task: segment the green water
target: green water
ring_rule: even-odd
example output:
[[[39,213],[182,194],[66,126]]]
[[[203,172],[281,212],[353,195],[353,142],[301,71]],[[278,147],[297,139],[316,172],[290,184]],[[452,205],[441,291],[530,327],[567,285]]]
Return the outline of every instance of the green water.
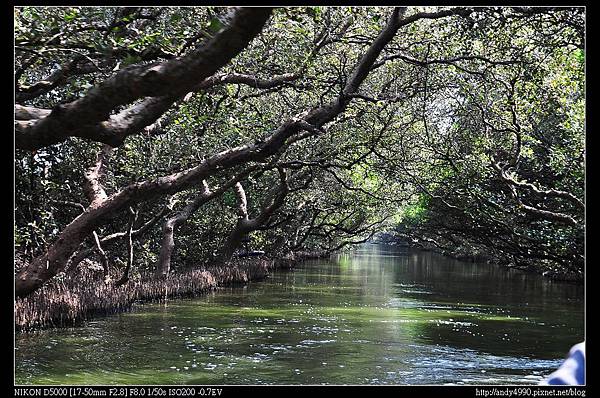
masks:
[[[423,384],[535,384],[560,365],[569,347],[583,340],[584,320],[583,287],[548,281],[538,276],[481,264],[464,263],[426,252],[405,252],[368,244],[352,254],[329,260],[308,261],[292,272],[277,271],[268,280],[243,287],[227,288],[194,300],[177,300],[162,304],[139,305],[133,312],[91,321],[79,328],[50,330],[16,336],[15,365],[15,384]]]

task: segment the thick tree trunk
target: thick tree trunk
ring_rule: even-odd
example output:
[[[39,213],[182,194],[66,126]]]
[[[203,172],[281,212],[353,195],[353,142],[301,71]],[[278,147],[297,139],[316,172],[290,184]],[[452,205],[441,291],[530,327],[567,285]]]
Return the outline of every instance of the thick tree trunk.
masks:
[[[77,136],[105,143],[114,146],[119,146],[128,135],[139,133],[140,129],[154,122],[178,98],[188,92],[191,85],[198,84],[214,74],[247,46],[253,38],[259,34],[271,13],[272,8],[237,8],[229,24],[203,45],[186,55],[152,66],[132,66],[124,69],[91,90],[83,97],[70,103],[57,106],[46,116],[40,119],[17,123],[15,138],[16,148],[34,150],[63,141],[71,136]],[[111,112],[119,106],[129,104],[140,98],[150,97],[151,106],[158,107],[159,112],[153,112],[144,125],[137,126],[138,130],[128,129],[126,121],[119,118],[109,120]],[[131,109],[141,109],[134,105]]]
[[[235,186],[235,192],[238,202],[238,207],[237,211],[239,217],[234,228],[228,236],[219,256],[218,263],[225,263],[229,261],[233,255],[235,251],[240,245],[245,235],[251,231],[252,226],[248,216],[247,203],[247,199],[245,191],[241,183],[237,182]]]
[[[257,229],[259,225],[251,220],[246,219],[238,220],[234,228],[230,233],[227,238],[224,244],[219,257],[217,261],[220,264],[224,264],[230,261],[232,257],[235,252],[240,246],[242,242],[244,237],[249,233]]]
[[[244,188],[241,183],[237,183],[235,192],[238,199],[238,212],[239,218],[234,228],[229,235],[222,249],[217,263],[226,263],[230,261],[232,256],[240,246],[245,236],[251,232],[256,230],[269,221],[275,212],[282,206],[289,191],[286,170],[279,168],[280,185],[271,190],[264,201],[258,216],[254,218],[249,218],[247,207],[247,200]]]
[[[50,245],[46,253],[35,258],[28,267],[15,275],[15,295],[23,298],[40,287],[64,268],[68,260],[88,235],[96,228],[113,219],[129,206],[166,194],[172,194],[192,187],[210,176],[247,162],[263,160],[271,156],[284,147],[289,139],[300,132],[308,129],[313,134],[318,134],[321,126],[331,121],[344,110],[351,99],[350,94],[357,89],[367,76],[368,72],[383,48],[392,39],[403,22],[399,18],[401,12],[397,8],[386,26],[357,64],[340,97],[327,104],[293,118],[284,123],[262,142],[244,145],[217,153],[193,168],[166,176],[130,185],[110,196],[100,203],[93,203],[64,229],[55,242]]]
[[[174,249],[174,231],[176,222],[176,218],[171,218],[164,223],[162,230],[163,237],[161,243],[159,258],[158,262],[157,273],[159,277],[166,278],[170,271],[170,265],[172,253]]]
[[[157,274],[161,277],[165,278],[169,275],[172,254],[175,246],[174,239],[174,232],[176,227],[187,221],[198,208],[217,195],[211,195],[208,185],[204,179],[202,182],[202,187],[198,196],[181,211],[174,216],[165,221],[162,229],[163,237],[161,244],[157,270]]]
[[[172,254],[175,246],[174,237],[175,229],[187,221],[199,208],[213,199],[219,196],[232,186],[238,184],[240,180],[247,177],[256,167],[252,166],[235,175],[215,190],[211,191],[206,181],[202,181],[202,186],[199,195],[181,211],[166,221],[165,222],[162,229],[163,235],[157,269],[157,275],[163,278],[167,277],[170,271]]]

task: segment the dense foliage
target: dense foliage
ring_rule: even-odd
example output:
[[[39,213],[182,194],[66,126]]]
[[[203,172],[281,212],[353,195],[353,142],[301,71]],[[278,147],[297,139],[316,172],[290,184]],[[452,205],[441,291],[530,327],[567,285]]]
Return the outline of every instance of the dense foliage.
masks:
[[[168,273],[229,260],[247,238],[251,249],[265,250],[268,256],[281,257],[304,251],[334,251],[370,238],[378,231],[396,231],[398,237],[451,252],[482,253],[508,265],[582,275],[584,220],[584,13],[580,8],[415,8],[295,7],[263,11],[209,7],[167,8],[19,7],[15,9],[16,154],[15,159],[15,242],[17,257],[17,293],[24,296],[55,275],[74,269],[86,257],[117,265],[124,271],[122,282],[142,271]]]

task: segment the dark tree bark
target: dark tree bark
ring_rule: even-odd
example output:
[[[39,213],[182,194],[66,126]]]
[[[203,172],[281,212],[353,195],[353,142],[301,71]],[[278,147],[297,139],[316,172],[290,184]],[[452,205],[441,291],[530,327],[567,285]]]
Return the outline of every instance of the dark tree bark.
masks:
[[[15,100],[19,102],[27,101],[38,97],[65,83],[68,77],[75,75],[81,75],[97,71],[97,67],[91,63],[84,64],[85,58],[83,55],[78,55],[71,60],[60,66],[47,77],[37,82],[26,87],[20,87],[18,91],[15,94]]]
[[[140,98],[150,97],[144,108],[158,108],[159,110],[141,112],[140,105],[131,108],[134,113],[143,113],[146,120],[150,114],[157,116],[139,128],[152,123],[178,98],[188,92],[191,84],[198,84],[215,73],[246,47],[253,38],[259,34],[271,13],[271,8],[263,8],[240,8],[235,10],[231,23],[200,47],[188,54],[156,65],[127,67],[89,91],[84,97],[67,104],[57,106],[46,116],[38,120],[17,123],[15,137],[16,148],[32,150],[61,142],[71,136],[76,136],[106,143],[114,147],[120,145],[127,135],[139,133],[139,129],[128,128],[119,117],[110,119],[111,112],[120,105],[126,105]]]
[[[300,132],[309,131],[302,138],[323,133],[321,127],[343,112],[352,98],[351,94],[359,88],[384,46],[391,41],[399,28],[407,23],[400,18],[405,9],[395,9],[388,23],[359,61],[341,94],[330,103],[313,109],[290,119],[285,122],[262,141],[239,146],[216,154],[206,159],[195,167],[169,175],[146,181],[134,183],[113,194],[100,203],[94,202],[81,214],[65,227],[56,240],[50,245],[45,253],[35,258],[26,268],[15,275],[15,295],[23,298],[37,289],[63,269],[71,256],[79,247],[82,242],[93,230],[114,218],[129,206],[166,194],[172,194],[192,187],[210,176],[239,165],[255,161],[261,161],[275,154],[291,141],[298,138]],[[92,121],[97,118],[91,115]]]
[[[201,186],[200,192],[194,200],[187,205],[179,212],[174,216],[166,220],[163,226],[162,231],[163,235],[158,262],[157,273],[160,277],[165,278],[168,276],[170,269],[171,259],[175,244],[174,239],[174,232],[176,227],[187,221],[196,210],[211,199],[211,193],[208,185],[205,180],[203,180]]]
[[[280,185],[270,192],[261,207],[260,212],[256,217],[252,218],[249,217],[247,206],[247,199],[245,191],[241,183],[238,182],[235,186],[235,192],[238,199],[238,220],[234,228],[229,235],[225,243],[217,261],[219,263],[227,263],[241,244],[244,237],[249,233],[258,229],[269,221],[275,212],[282,206],[289,191],[286,170],[279,168]]]
[[[81,248],[71,256],[66,267],[66,272],[73,276],[77,271],[77,265],[86,258],[92,255],[96,249],[96,245],[91,247]],[[142,236],[163,218],[171,209],[171,204],[168,204],[141,226],[138,229],[132,230],[131,236],[136,239]],[[127,238],[129,233],[128,231],[119,232],[100,238],[100,243],[105,246],[112,244],[123,238]],[[85,207],[83,207],[83,211],[85,211]]]
[[[163,236],[160,251],[157,269],[157,273],[160,277],[164,278],[168,277],[171,265],[172,254],[175,246],[174,236],[176,228],[186,222],[199,208],[213,199],[221,195],[239,181],[248,176],[257,167],[250,167],[235,175],[217,189],[211,191],[206,181],[202,180],[200,191],[194,200],[184,207],[181,211],[165,221],[162,230]]]

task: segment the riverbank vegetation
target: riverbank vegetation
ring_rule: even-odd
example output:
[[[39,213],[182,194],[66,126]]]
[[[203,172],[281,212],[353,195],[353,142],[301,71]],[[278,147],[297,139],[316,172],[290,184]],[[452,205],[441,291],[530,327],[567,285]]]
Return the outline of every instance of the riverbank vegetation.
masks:
[[[393,233],[396,239],[456,253],[482,254],[496,263],[546,273],[583,277],[585,116],[584,8],[533,7],[370,7],[221,8],[217,7],[16,7],[15,12],[15,310],[49,284],[65,283],[75,289],[101,289],[105,298],[131,295],[141,284],[175,286],[177,278],[242,261],[247,251],[264,252],[261,262],[277,259],[293,262],[298,253],[328,254],[368,240],[381,230]],[[97,264],[101,278],[84,276],[91,269],[81,264]]]

